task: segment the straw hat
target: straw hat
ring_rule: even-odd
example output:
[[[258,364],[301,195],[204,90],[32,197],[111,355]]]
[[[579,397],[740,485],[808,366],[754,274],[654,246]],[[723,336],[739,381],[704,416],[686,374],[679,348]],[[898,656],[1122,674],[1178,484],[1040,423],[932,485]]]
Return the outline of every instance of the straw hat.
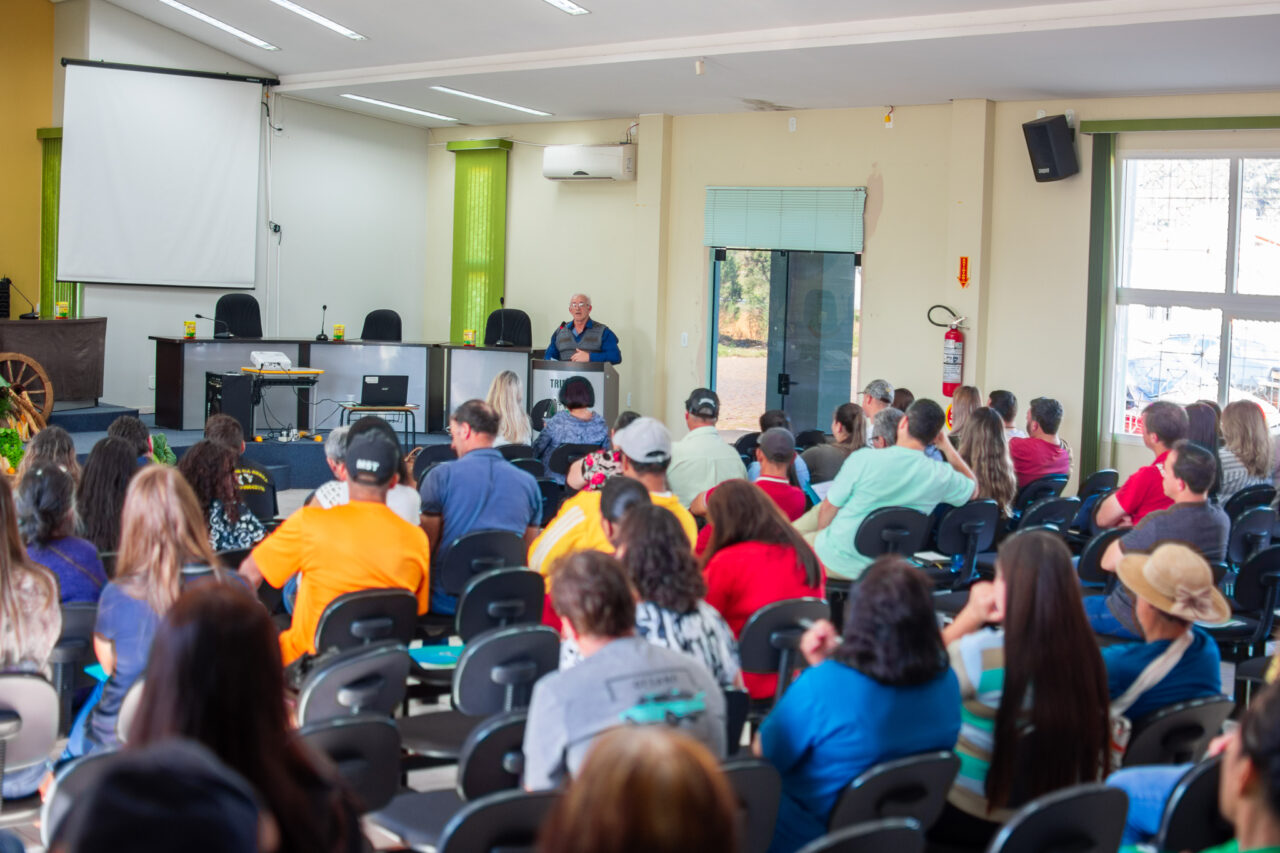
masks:
[[[1223,595],[1215,588],[1211,569],[1201,555],[1185,545],[1172,543],[1159,546],[1150,554],[1135,553],[1123,557],[1117,569],[1120,580],[1136,595],[1163,612],[1190,621],[1198,621],[1212,624],[1226,621],[1231,615],[1231,608]]]

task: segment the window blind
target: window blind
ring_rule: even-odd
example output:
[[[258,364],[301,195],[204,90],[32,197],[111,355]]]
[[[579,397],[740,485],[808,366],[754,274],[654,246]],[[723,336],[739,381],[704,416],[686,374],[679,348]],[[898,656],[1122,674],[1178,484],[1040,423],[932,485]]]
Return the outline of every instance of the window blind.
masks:
[[[866,193],[865,187],[821,187],[799,188],[745,187],[708,187],[706,191],[704,245],[722,247],[806,251],[861,252],[863,248],[863,215]]]

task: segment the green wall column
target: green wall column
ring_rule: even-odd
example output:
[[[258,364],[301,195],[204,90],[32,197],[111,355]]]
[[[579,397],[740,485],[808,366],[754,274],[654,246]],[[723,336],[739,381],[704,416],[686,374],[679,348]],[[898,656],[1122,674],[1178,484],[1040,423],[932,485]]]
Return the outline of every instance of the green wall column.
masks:
[[[504,294],[508,154],[513,144],[509,139],[449,141],[446,148],[456,154],[455,173],[450,340],[461,343],[464,329],[476,329],[477,343],[481,343],[488,314],[500,306],[499,300]]]
[[[48,318],[54,317],[56,301],[68,301],[71,317],[81,317],[83,285],[57,281],[55,277],[58,251],[58,241],[62,139],[62,128],[39,128],[36,134],[42,145],[42,171],[40,295],[39,299],[40,317]]]

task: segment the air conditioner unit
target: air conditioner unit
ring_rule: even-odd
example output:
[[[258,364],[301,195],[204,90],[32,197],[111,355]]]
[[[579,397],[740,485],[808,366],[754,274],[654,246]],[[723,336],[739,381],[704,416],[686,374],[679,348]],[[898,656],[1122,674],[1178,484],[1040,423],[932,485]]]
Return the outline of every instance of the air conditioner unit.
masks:
[[[544,148],[543,175],[550,180],[579,181],[600,181],[604,180],[635,181],[635,144],[607,144],[603,145],[555,145]]]

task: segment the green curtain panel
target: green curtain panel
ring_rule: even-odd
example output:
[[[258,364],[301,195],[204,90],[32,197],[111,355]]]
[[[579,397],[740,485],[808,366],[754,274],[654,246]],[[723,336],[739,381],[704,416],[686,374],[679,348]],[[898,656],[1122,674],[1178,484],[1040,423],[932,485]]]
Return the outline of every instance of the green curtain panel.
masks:
[[[489,314],[499,307],[505,284],[505,244],[508,153],[512,147],[511,140],[492,139],[449,142],[446,148],[455,153],[455,173],[450,340],[461,343],[464,329],[476,329],[478,342],[482,338],[485,322]]]
[[[55,280],[58,249],[58,238],[62,128],[42,128],[37,130],[37,136],[42,145],[42,184],[40,274],[40,295],[39,300],[40,316],[47,319],[54,316],[56,302],[63,301],[69,302],[69,316],[81,317],[83,302],[83,285]]]
[[[1082,479],[1098,469],[1102,454],[1103,436],[1111,432],[1103,421],[1106,410],[1104,396],[1106,392],[1106,352],[1109,348],[1106,335],[1110,291],[1114,265],[1114,251],[1117,136],[1112,133],[1095,133],[1092,138],[1092,177],[1089,264],[1088,269],[1084,389],[1079,474]]]

